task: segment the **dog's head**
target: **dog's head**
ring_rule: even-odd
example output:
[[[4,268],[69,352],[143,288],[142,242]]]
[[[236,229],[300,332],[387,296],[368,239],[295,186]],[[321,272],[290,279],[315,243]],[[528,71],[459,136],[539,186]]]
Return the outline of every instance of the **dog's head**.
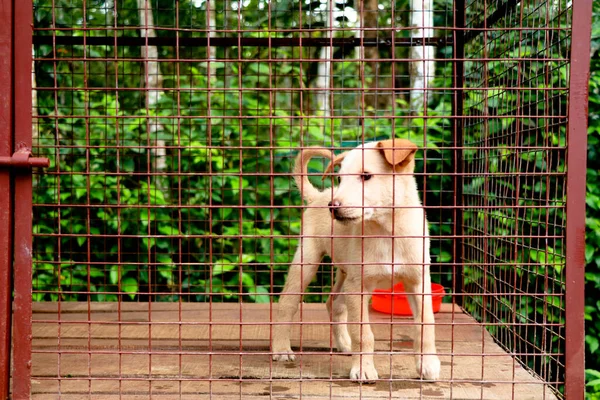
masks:
[[[376,216],[391,213],[391,207],[402,205],[407,185],[414,171],[414,155],[417,150],[417,146],[409,140],[401,139],[395,139],[368,143],[337,155],[327,169],[325,173],[332,172],[336,165],[340,165],[338,175],[338,185],[334,192],[333,198],[330,204],[332,217],[339,221],[349,223],[372,219]]]

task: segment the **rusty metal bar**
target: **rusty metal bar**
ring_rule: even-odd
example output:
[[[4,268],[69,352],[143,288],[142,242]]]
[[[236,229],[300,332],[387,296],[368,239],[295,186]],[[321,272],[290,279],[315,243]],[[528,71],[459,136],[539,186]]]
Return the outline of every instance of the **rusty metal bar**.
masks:
[[[464,34],[464,39],[463,45],[471,41],[480,34],[484,32],[492,29],[498,21],[506,16],[509,12],[515,8],[518,3],[518,0],[509,0],[499,6],[494,13],[493,13],[483,21],[473,27]]]
[[[7,399],[9,395],[10,373],[11,319],[12,275],[12,217],[13,205],[11,193],[11,180],[10,171],[0,169],[0,192],[4,194],[0,196],[0,372],[0,399]],[[0,53],[4,55],[0,60],[0,82],[4,82],[0,88],[0,119],[4,122],[0,123],[0,156],[11,156],[13,148],[12,127],[12,24],[7,21],[12,21],[12,0],[0,0],[0,18],[3,22],[0,26]]]
[[[31,149],[21,142],[19,143],[15,152],[11,157],[0,156],[0,168],[23,169],[28,169],[34,167],[40,167],[44,168],[49,166],[49,160],[46,158],[31,157]]]
[[[592,0],[580,0],[573,3],[572,18],[571,60],[569,84],[571,88],[568,101],[567,154],[566,162],[567,166],[566,245],[566,294],[565,327],[566,345],[565,394],[566,399],[584,399],[585,389],[584,357],[585,353],[585,331],[584,318],[585,298],[584,294],[585,282],[585,256],[586,176],[588,101],[588,87],[589,83]]]
[[[86,36],[85,45],[120,46],[175,46],[206,47],[210,46],[219,47],[236,47],[240,46],[275,47],[354,47],[361,46],[370,47],[389,48],[395,45],[399,47],[430,46],[444,46],[452,44],[452,39],[437,37],[423,39],[419,38],[397,38],[393,40],[389,38],[372,39],[344,38],[269,38],[229,37],[213,37],[209,38],[203,37],[192,38],[188,37],[124,37],[96,36]],[[35,35],[32,42],[37,45],[43,44],[50,45],[84,45],[84,36],[59,36]]]
[[[32,176],[30,170],[20,171],[16,170],[14,174],[15,201],[14,218],[14,289],[13,380],[13,399],[21,400],[30,399],[31,385],[32,306]],[[31,148],[32,140],[32,22],[33,2],[14,1],[14,86],[14,138],[21,148]]]
[[[462,88],[464,87],[464,61],[465,51],[464,47],[465,43],[464,39],[465,33],[463,29],[465,25],[465,17],[466,9],[464,0],[455,0],[455,13],[454,22],[457,29],[454,32],[454,58],[459,61],[453,62],[453,87],[455,88],[452,113],[457,118],[453,119],[454,141],[453,145],[455,148],[453,162],[453,168],[456,175],[453,177],[454,191],[453,201],[454,213],[454,235],[462,235],[463,218],[462,207],[463,178],[462,177],[463,167],[462,165],[463,161],[462,152],[464,151],[463,134],[463,120],[459,118],[463,113],[464,92]],[[463,289],[463,270],[459,265],[463,262],[462,255],[462,242],[454,241],[453,248],[454,253],[453,256],[454,261],[459,267],[454,269],[453,274],[453,288],[456,293],[462,293]],[[462,295],[452,299],[460,305],[462,304]]]

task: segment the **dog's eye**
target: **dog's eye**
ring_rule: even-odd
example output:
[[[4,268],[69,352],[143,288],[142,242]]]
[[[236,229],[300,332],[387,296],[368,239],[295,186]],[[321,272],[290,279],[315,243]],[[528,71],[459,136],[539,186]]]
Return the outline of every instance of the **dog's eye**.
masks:
[[[362,179],[363,181],[367,181],[367,180],[371,179],[372,175],[368,173],[367,174],[366,172],[362,174]]]

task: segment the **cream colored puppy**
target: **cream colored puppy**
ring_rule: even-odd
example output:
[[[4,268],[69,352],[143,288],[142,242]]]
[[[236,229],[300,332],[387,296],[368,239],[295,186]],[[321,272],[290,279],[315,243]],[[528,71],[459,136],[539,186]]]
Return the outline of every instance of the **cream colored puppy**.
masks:
[[[407,293],[424,293],[428,296],[414,295],[407,296],[413,312],[416,329],[414,343],[417,371],[424,379],[435,380],[439,378],[440,362],[436,353],[434,318],[431,300],[430,265],[428,227],[414,176],[414,157],[417,147],[408,140],[395,139],[364,144],[335,157],[326,172],[341,164],[338,186],[321,192],[310,183],[307,176],[307,164],[313,156],[332,158],[332,152],[321,148],[310,148],[303,150],[296,160],[294,171],[296,182],[309,206],[303,213],[303,237],[296,252],[280,297],[277,320],[273,330],[272,349],[274,360],[291,361],[295,359],[290,343],[291,322],[301,300],[299,293],[304,292],[316,273],[323,256],[330,255],[337,268],[336,280],[327,307],[333,322],[334,339],[340,352],[354,352],[349,378],[363,382],[371,382],[379,378],[373,362],[374,337],[369,324],[369,301],[374,288],[387,288],[402,280]]]

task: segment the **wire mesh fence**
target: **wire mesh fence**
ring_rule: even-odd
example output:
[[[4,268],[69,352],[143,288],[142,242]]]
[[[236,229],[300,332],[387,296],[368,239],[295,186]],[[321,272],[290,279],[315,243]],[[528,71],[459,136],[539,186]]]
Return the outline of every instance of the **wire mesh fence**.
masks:
[[[50,167],[34,174],[33,221],[33,347],[31,377],[33,398],[325,398],[562,398],[565,392],[567,295],[567,150],[581,145],[567,138],[575,6],[564,0],[532,1],[425,0],[373,1],[36,0],[33,4],[33,151],[50,159]],[[415,318],[378,312],[367,305],[373,288],[388,289],[402,279]],[[303,294],[295,319],[280,319],[282,292],[291,263],[299,268],[288,289],[321,265],[307,289],[287,290],[290,298]],[[299,189],[294,183],[294,160],[313,146],[333,151],[310,161]],[[295,361],[272,346],[285,326],[290,328]],[[380,145],[393,137],[396,151],[406,151],[408,140],[419,149],[398,161]],[[303,200],[313,185],[331,198],[322,203]],[[320,240],[329,240],[313,261],[305,251]],[[432,301],[444,299],[434,322],[426,317]],[[326,170],[334,155],[347,154],[339,170]],[[430,356],[439,358],[439,373],[424,373]],[[429,296],[429,269],[432,282],[444,288],[444,294]],[[346,317],[353,346],[340,342]],[[434,355],[426,347],[430,328],[435,329]],[[336,266],[348,280],[336,287]],[[414,184],[420,200],[406,202]],[[370,271],[387,271],[386,278],[370,278]],[[372,358],[378,374],[365,377]],[[330,316],[324,304],[331,292],[333,299]],[[369,348],[369,315],[375,347]],[[343,221],[354,211],[359,222]],[[569,295],[578,296],[576,281]]]

